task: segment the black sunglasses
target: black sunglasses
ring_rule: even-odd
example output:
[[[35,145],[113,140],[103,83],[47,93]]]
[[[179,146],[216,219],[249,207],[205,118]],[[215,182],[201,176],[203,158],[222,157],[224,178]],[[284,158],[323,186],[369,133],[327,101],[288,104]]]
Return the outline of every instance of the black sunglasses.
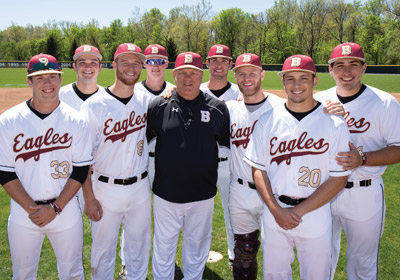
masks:
[[[153,59],[148,59],[144,62],[149,65],[153,65],[157,64],[158,65],[162,65],[166,63],[166,60],[165,59],[161,59],[151,58]]]

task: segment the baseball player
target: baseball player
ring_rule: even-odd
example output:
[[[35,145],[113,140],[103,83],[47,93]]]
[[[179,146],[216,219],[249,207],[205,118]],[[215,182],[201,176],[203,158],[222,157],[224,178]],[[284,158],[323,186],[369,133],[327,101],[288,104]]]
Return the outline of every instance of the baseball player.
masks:
[[[144,54],[146,58],[144,64],[147,74],[147,79],[140,82],[135,85],[135,91],[142,91],[147,94],[154,98],[160,95],[165,91],[174,87],[174,85],[166,81],[164,77],[165,71],[168,66],[168,55],[166,50],[163,46],[156,44],[145,47]],[[151,184],[154,178],[154,158],[155,140],[148,144],[149,156],[148,175]],[[122,264],[122,268],[120,273],[120,277],[122,278],[127,275],[123,253],[123,250],[121,249],[120,254]],[[122,233],[121,238],[121,248],[124,247],[124,239]]]
[[[183,229],[182,262],[184,279],[202,279],[211,243],[212,221],[214,198],[216,191],[218,156],[218,149],[217,142],[222,145],[229,146],[229,115],[226,105],[222,102],[200,91],[200,85],[203,77],[202,62],[200,55],[190,52],[178,54],[173,73],[177,89],[169,99],[157,98],[152,101],[148,110],[147,137],[149,141],[157,136],[155,151],[155,178],[153,184],[153,193],[154,233],[152,265],[154,279],[174,279],[174,261],[179,232]]]
[[[102,57],[98,49],[95,47],[88,45],[82,45],[76,49],[73,58],[74,61],[73,68],[77,74],[77,81],[64,86],[60,88],[59,96],[60,100],[72,107],[79,112],[82,103],[98,91],[102,87],[97,84],[97,79],[102,67],[101,63]],[[79,201],[81,210],[84,211],[84,202],[82,189],[79,189],[77,196]],[[91,184],[87,178],[88,182],[83,183]]]
[[[230,220],[234,234],[235,244],[234,250],[235,256],[233,264],[233,275],[234,279],[257,279],[257,260],[256,258],[260,242],[258,241],[259,231],[261,227],[261,221],[263,204],[254,184],[252,176],[251,167],[244,162],[243,158],[255,125],[262,114],[271,111],[274,106],[284,103],[284,99],[272,94],[267,93],[262,91],[261,84],[265,76],[260,59],[256,54],[246,53],[239,56],[236,61],[234,71],[237,84],[243,96],[243,101],[228,101],[227,104],[230,115],[230,147],[230,168],[231,178],[229,190],[229,202]]]
[[[329,279],[331,264],[331,214],[329,201],[345,186],[350,171],[343,170],[335,159],[339,151],[348,151],[349,132],[343,118],[325,114],[321,104],[313,99],[313,88],[317,83],[315,65],[310,57],[302,55],[294,55],[285,60],[280,74],[288,98],[286,103],[275,107],[272,113],[266,113],[258,120],[247,148],[245,159],[248,164],[252,166],[253,176],[257,189],[264,201],[262,242],[264,279],[292,279],[291,263],[294,259],[293,245],[297,248],[301,279]]]
[[[92,279],[113,279],[117,240],[121,223],[123,224],[124,246],[124,256],[127,273],[127,279],[146,279],[151,245],[151,193],[147,170],[148,160],[148,151],[147,142],[145,138],[147,109],[151,96],[135,89],[135,85],[139,78],[145,57],[139,47],[129,42],[119,45],[114,55],[113,67],[116,73],[116,79],[113,85],[102,90],[86,101],[82,106],[81,111],[89,123],[92,133],[94,150],[93,179],[93,190],[84,188],[85,202],[88,216],[92,221],[92,252],[91,257]]]
[[[328,99],[341,101],[346,111],[345,118],[350,131],[351,141],[356,145],[351,152],[341,154],[340,160],[345,169],[355,168],[350,176],[345,188],[331,203],[333,219],[333,267],[331,276],[333,280],[335,270],[339,255],[341,232],[343,228],[347,238],[347,273],[348,279],[378,279],[378,261],[379,243],[383,230],[385,213],[384,190],[382,175],[386,169],[386,165],[400,162],[400,106],[396,99],[391,95],[378,89],[362,84],[361,79],[367,67],[361,46],[355,43],[343,43],[333,49],[329,62],[329,72],[336,82],[336,86],[323,92],[316,93],[316,98],[323,100]]]
[[[232,67],[232,59],[229,48],[224,45],[219,44],[211,46],[206,61],[206,65],[209,69],[210,77],[209,81],[201,84],[200,90],[222,101],[235,100],[239,97],[240,91],[237,85],[229,82],[227,76],[228,76],[228,72]],[[224,215],[227,238],[229,263],[230,267],[232,267],[234,256],[234,242],[233,231],[231,225],[228,206],[229,194],[230,171],[229,170],[229,157],[230,151],[225,147],[220,147],[219,152],[218,177],[217,184],[219,187],[221,197],[221,201],[224,211]]]
[[[77,81],[64,86],[60,90],[60,99],[78,111],[85,100],[86,100],[98,91],[102,87],[97,84],[98,76],[102,68],[101,62],[102,56],[96,47],[88,45],[82,45],[76,49],[73,58],[74,61],[73,68],[77,75]]]
[[[12,279],[36,279],[42,243],[46,235],[52,245],[56,256],[60,279],[84,279],[82,256],[83,234],[83,223],[76,193],[88,175],[89,167],[92,162],[91,143],[86,140],[90,137],[90,132],[86,124],[74,110],[59,100],[59,90],[62,82],[60,65],[52,55],[40,54],[32,57],[28,64],[27,82],[33,92],[32,98],[4,112],[0,118],[0,182],[11,197],[11,206],[8,224],[8,236],[11,255],[13,275]]]

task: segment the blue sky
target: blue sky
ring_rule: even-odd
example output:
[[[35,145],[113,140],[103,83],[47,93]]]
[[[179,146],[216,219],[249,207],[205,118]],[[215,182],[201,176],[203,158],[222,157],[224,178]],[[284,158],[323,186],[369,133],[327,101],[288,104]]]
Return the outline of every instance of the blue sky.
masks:
[[[200,0],[139,0],[98,0],[94,1],[90,0],[68,0],[64,1],[44,0],[35,1],[29,0],[11,0],[7,1],[1,1],[0,20],[0,30],[4,30],[13,24],[26,27],[25,26],[29,24],[36,25],[41,25],[53,20],[59,21],[63,20],[86,24],[92,19],[96,19],[99,23],[100,27],[105,26],[109,26],[112,21],[118,18],[126,25],[129,18],[133,16],[134,11],[139,7],[142,14],[153,8],[158,8],[164,15],[168,16],[169,10],[184,5],[196,5]],[[215,13],[228,8],[239,8],[245,12],[253,13],[257,13],[273,6],[274,0],[209,0]],[[350,0],[344,2],[353,2]]]

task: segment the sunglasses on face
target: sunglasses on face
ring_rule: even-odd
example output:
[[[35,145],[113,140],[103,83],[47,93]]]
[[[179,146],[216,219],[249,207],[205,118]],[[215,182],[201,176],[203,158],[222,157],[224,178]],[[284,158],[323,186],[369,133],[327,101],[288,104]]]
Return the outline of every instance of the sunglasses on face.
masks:
[[[146,62],[146,64],[151,65],[156,65],[154,64],[161,65],[162,65],[166,63],[166,60],[162,59],[148,59],[144,62]]]

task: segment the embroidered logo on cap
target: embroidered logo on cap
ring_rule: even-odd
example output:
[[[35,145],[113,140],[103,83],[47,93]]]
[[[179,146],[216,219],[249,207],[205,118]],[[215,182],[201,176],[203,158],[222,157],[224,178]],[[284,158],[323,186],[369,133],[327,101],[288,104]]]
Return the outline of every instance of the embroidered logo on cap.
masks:
[[[48,59],[49,58],[43,57],[38,59],[39,61],[40,62],[46,66],[47,66],[49,62]]]
[[[193,56],[188,54],[186,54],[185,57],[184,63],[192,63],[193,61]]]
[[[216,49],[216,54],[222,54],[223,52],[223,47],[219,46],[217,46]]]
[[[347,45],[343,46],[342,47],[342,55],[350,55],[352,50],[351,46]]]
[[[301,58],[299,57],[296,57],[292,58],[291,68],[292,67],[299,67],[301,64]]]
[[[84,52],[90,52],[91,51],[91,47],[86,45],[85,45],[83,49]]]
[[[128,50],[131,51],[136,51],[136,46],[133,44],[127,44]]]
[[[152,49],[151,53],[154,54],[158,54],[159,52],[158,47],[152,47]]]
[[[251,60],[251,55],[243,55],[243,63],[250,62]]]

